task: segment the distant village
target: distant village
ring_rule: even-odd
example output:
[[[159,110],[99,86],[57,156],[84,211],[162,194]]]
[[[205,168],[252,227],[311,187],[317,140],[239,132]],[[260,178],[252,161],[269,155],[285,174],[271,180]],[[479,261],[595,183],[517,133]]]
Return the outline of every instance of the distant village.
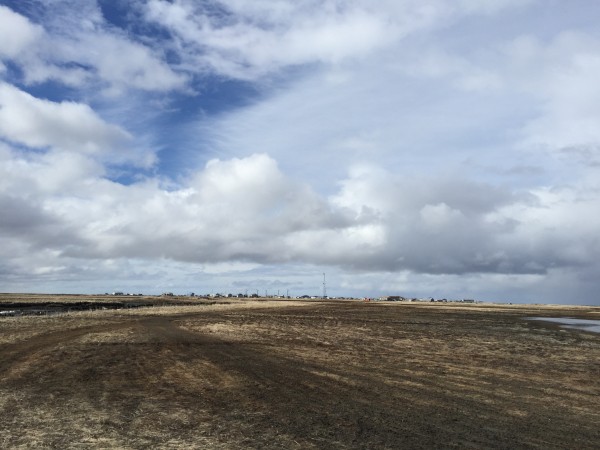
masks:
[[[193,297],[209,299],[212,298],[244,298],[277,299],[312,299],[316,300],[320,299],[361,300],[367,302],[443,302],[477,303],[481,302],[474,299],[436,299],[432,297],[419,298],[409,297],[405,297],[398,295],[392,295],[377,297],[364,297],[360,298],[354,297],[341,297],[308,295],[290,296],[289,294],[283,295],[278,294],[269,295],[266,291],[264,295],[261,295],[257,292],[249,294],[248,293],[226,294],[217,293],[203,294],[196,294],[192,292],[180,295],[175,294],[172,292],[165,292],[160,295],[164,297]],[[138,293],[139,294],[126,293],[119,291],[115,291],[110,294],[105,292],[105,295],[120,296],[141,296],[144,294]]]

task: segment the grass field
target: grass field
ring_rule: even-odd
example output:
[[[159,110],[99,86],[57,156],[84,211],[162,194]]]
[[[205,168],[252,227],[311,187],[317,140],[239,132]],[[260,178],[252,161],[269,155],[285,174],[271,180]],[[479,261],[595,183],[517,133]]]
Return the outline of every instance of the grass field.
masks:
[[[600,319],[600,307],[566,307],[436,304],[366,303],[351,301],[233,301],[229,304],[166,305],[135,309],[80,312],[47,316],[0,318],[0,448],[233,448],[598,448],[600,444],[600,334],[563,329],[555,324],[525,320],[528,316],[571,317]],[[47,296],[50,301],[83,301]],[[0,295],[0,302],[16,300]]]

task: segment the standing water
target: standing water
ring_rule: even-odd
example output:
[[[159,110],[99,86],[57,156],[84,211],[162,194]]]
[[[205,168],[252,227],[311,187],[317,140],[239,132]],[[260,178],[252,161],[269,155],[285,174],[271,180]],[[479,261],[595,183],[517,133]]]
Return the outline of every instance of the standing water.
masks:
[[[536,317],[531,317],[527,320],[537,320],[550,322],[557,323],[561,324],[564,328],[578,329],[598,333],[600,333],[600,320],[586,319],[564,318]]]

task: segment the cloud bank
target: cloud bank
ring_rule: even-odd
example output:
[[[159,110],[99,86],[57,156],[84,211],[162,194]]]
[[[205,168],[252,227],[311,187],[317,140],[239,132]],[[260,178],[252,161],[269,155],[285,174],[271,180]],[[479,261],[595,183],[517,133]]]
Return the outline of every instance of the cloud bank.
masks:
[[[595,267],[599,244],[596,235],[600,219],[581,221],[582,214],[600,207],[598,197],[588,190],[588,198],[572,199],[577,190],[517,192],[486,184],[454,179],[400,178],[382,169],[361,169],[351,172],[334,195],[324,198],[302,182],[285,176],[273,159],[264,154],[224,161],[212,160],[183,186],[174,190],[166,189],[153,179],[127,186],[91,175],[95,164],[85,157],[67,167],[48,155],[26,161],[5,148],[2,154],[2,205],[7,214],[0,223],[5,263],[14,264],[25,254],[30,255],[33,265],[39,252],[51,254],[54,265],[63,259],[94,260],[119,259],[148,260],[169,260],[199,264],[237,261],[270,265],[292,263],[329,266],[356,272],[409,272],[434,275],[494,274],[517,275],[548,275],[549,271]],[[415,184],[422,185],[415,196]]]

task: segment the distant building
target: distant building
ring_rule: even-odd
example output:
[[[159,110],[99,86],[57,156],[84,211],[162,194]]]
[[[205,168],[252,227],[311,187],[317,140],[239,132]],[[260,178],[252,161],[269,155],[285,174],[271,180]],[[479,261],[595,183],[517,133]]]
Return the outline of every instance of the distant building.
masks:
[[[389,296],[384,296],[379,298],[379,300],[384,301],[404,301],[405,299],[404,297],[396,295],[391,295]]]

